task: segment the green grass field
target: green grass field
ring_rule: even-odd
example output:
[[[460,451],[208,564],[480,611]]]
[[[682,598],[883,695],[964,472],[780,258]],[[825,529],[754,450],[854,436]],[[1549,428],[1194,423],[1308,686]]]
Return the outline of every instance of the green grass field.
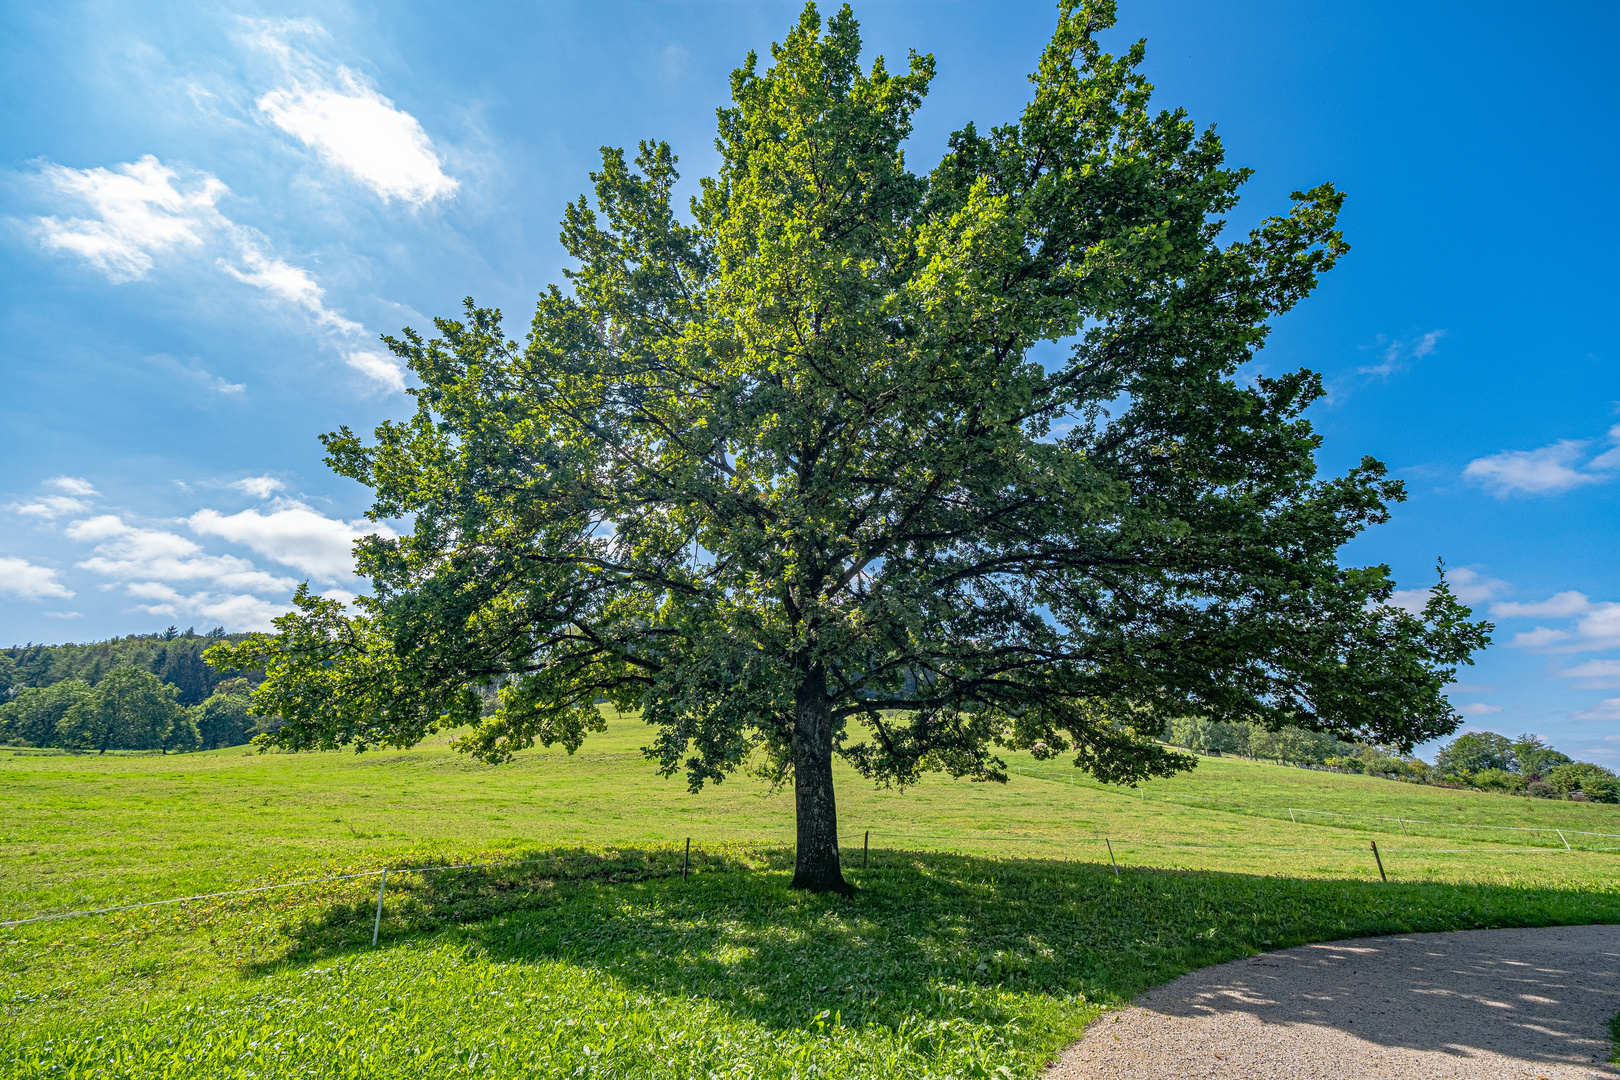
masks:
[[[639,756],[648,731],[636,720],[617,719],[575,757],[540,750],[504,767],[481,766],[436,743],[407,752],[303,755],[68,756],[0,753],[0,920],[392,867],[378,949],[371,948],[377,876],[1,929],[0,1074],[8,1076],[1031,1076],[1101,1010],[1191,968],[1306,941],[1375,933],[1620,920],[1619,839],[1620,807],[1520,799],[1221,759],[1134,792],[1077,779],[1066,766],[1009,755],[1018,772],[1006,786],[932,779],[907,792],[877,791],[845,772],[839,794],[850,899],[791,892],[791,794],[736,780],[693,797]],[[402,873],[401,866],[490,863],[476,868]],[[1377,839],[1391,881],[1380,884],[1368,844]],[[694,873],[681,880],[681,844],[695,842]],[[1492,832],[1463,826],[1530,826],[1567,832]]]

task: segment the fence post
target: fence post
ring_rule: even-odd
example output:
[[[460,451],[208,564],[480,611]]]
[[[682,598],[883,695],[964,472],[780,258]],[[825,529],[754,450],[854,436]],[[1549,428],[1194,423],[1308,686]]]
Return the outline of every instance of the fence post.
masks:
[[[383,909],[383,901],[388,871],[386,867],[382,873],[379,889],[372,945],[376,947],[380,930],[380,921]]]
[[[684,882],[687,878],[690,862],[691,837],[686,838],[685,853],[683,861],[682,876]]]
[[[1557,832],[1561,839],[1565,844],[1567,850],[1573,850],[1561,830],[1556,829],[1553,831]]]
[[[1297,820],[1295,817],[1293,808],[1289,807],[1291,808],[1287,808],[1290,815],[1291,822],[1297,824]]]
[[[1370,841],[1371,849],[1375,857],[1382,882],[1387,883],[1387,879],[1375,841]]]
[[[1117,861],[1115,861],[1111,846],[1111,841],[1105,838],[1105,843],[1109,852],[1111,864],[1113,868],[1116,878],[1120,877]]]
[[[866,830],[863,842],[863,856],[862,869],[868,868],[869,848],[870,831]]]

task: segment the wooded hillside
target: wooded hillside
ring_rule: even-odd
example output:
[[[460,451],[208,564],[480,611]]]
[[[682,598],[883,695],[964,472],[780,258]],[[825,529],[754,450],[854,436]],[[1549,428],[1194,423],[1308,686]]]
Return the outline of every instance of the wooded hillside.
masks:
[[[104,675],[120,667],[131,667],[150,673],[176,688],[178,705],[187,706],[202,704],[229,675],[207,666],[201,654],[210,645],[243,640],[246,634],[227,634],[221,627],[199,634],[192,627],[182,632],[174,625],[159,633],[126,636],[98,642],[16,646],[0,650],[0,701],[27,687],[45,687],[75,677],[95,686]],[[263,676],[255,672],[249,679],[256,685]]]

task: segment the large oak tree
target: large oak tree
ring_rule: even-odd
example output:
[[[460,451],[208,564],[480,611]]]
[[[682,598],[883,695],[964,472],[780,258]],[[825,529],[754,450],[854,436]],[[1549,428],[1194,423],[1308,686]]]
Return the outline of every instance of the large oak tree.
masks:
[[[998,746],[1064,755],[1106,782],[1169,774],[1194,762],[1152,740],[1171,716],[1298,725],[1402,747],[1452,731],[1459,720],[1440,690],[1486,635],[1440,581],[1421,614],[1393,608],[1387,567],[1342,567],[1337,552],[1403,494],[1370,457],[1343,477],[1317,478],[1318,438],[1301,414],[1323,391],[1316,373],[1243,377],[1274,318],[1297,303],[1347,248],[1334,224],[1343,196],[1328,184],[1294,196],[1291,210],[1230,241],[1223,225],[1248,171],[1225,167],[1220,141],[1179,112],[1150,111],[1140,43],[1118,58],[1099,49],[1112,3],[1064,3],[1021,118],[985,132],[964,128],[929,175],[910,172],[901,152],[934,66],[914,53],[905,74],[860,65],[857,25],[847,8],[823,24],[810,6],[763,71],[750,55],[718,115],[721,167],[682,216],[674,206],[675,157],[664,143],[644,143],[633,162],[606,148],[593,199],[568,206],[561,237],[576,266],[541,298],[526,340],[505,336],[500,313],[467,302],[465,317],[388,342],[421,381],[414,418],[379,426],[371,443],[345,429],[324,438],[332,467],[374,489],[373,517],[411,519],[409,536],[362,539],[356,554],[374,589],[353,611],[304,591],[276,633],[214,650],[215,663],[268,670],[255,707],[284,721],[266,741],[288,749],[413,743],[437,728],[471,725],[459,746],[492,762],[540,742],[574,748],[601,723],[598,702],[638,711],[657,731],[648,753],[696,789],[750,763],[795,786],[798,887],[841,890],[833,757],[879,783],[907,784],[929,769],[991,782],[1005,777]]]

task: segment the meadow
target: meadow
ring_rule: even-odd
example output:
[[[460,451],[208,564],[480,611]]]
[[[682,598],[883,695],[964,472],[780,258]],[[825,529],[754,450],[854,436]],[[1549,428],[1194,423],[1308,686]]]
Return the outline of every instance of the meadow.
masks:
[[[539,750],[507,766],[480,766],[435,741],[407,752],[262,755],[241,748],[187,756],[0,754],[0,920],[350,874],[372,876],[0,929],[1,1072],[8,1076],[646,1076],[1031,1076],[1102,1010],[1187,970],[1276,947],[1361,934],[1620,920],[1619,807],[1522,799],[1212,757],[1189,774],[1127,790],[1084,781],[1063,764],[1007,755],[1016,772],[1005,786],[932,779],[904,792],[874,790],[849,772],[839,775],[846,872],[859,891],[848,899],[791,892],[792,795],[740,778],[693,796],[640,757],[648,732],[636,719],[618,718],[574,756]],[[391,866],[377,948],[370,945],[381,868]],[[1566,829],[1566,834],[1482,831],[1484,825]],[[1377,839],[1390,882],[1380,882],[1368,842]],[[690,876],[681,873],[686,838],[695,844]]]

